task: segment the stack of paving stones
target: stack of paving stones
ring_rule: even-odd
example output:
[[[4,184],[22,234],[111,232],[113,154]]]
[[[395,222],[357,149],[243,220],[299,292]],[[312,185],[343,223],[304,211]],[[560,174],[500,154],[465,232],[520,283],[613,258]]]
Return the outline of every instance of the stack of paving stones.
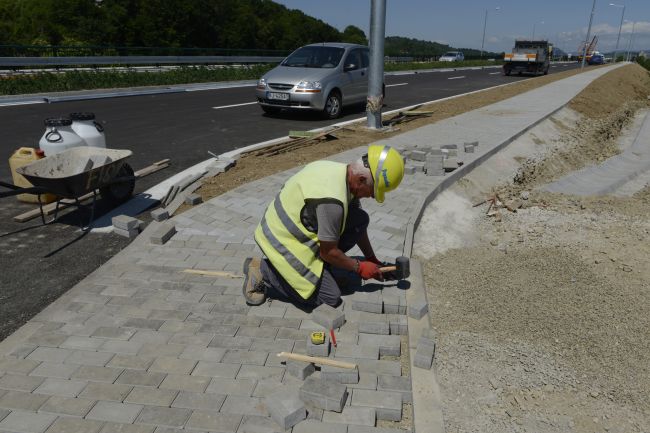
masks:
[[[112,218],[113,232],[114,233],[131,239],[135,237],[143,230],[145,225],[143,221],[126,215],[119,215]]]
[[[9,337],[0,354],[0,432],[146,432],[208,431],[227,432],[276,431],[302,417],[300,402],[304,404],[306,418],[293,426],[293,433],[310,432],[387,433],[395,430],[375,428],[377,420],[398,420],[402,415],[402,403],[410,400],[410,379],[402,375],[398,353],[403,351],[397,339],[408,330],[404,292],[393,283],[363,286],[364,294],[346,296],[344,304],[337,310],[345,315],[345,322],[336,329],[338,348],[328,341],[329,357],[358,363],[358,379],[340,370],[291,366],[275,355],[280,351],[306,353],[309,331],[324,329],[307,313],[290,304],[275,300],[258,307],[247,307],[241,294],[242,279],[209,277],[181,272],[185,269],[221,270],[240,274],[245,257],[259,253],[252,236],[265,208],[295,169],[249,183],[166,221],[152,223],[126,248],[31,320],[32,337],[21,339]],[[431,188],[409,175],[383,205],[366,199],[362,204],[372,220],[369,233],[378,257],[391,261],[403,253],[407,225],[416,205],[414,199]],[[300,390],[310,380],[346,388],[347,397],[340,412],[322,409],[300,400]],[[343,162],[358,159],[365,149],[359,148],[332,158]],[[287,396],[270,408],[268,396]]]

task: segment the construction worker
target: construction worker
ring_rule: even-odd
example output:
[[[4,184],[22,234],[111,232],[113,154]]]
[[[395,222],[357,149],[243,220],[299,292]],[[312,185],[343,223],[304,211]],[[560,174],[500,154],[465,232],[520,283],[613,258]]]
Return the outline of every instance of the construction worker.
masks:
[[[309,164],[289,179],[269,206],[255,232],[255,239],[266,258],[247,258],[244,264],[245,279],[243,289],[244,296],[248,305],[261,305],[267,297],[292,301],[303,307],[313,307],[323,304],[336,306],[340,303],[341,291],[331,272],[332,267],[355,272],[363,279],[382,279],[381,262],[376,258],[367,233],[369,215],[360,208],[360,198],[374,197],[377,202],[382,203],[386,192],[394,190],[400,183],[404,174],[404,161],[398,152],[390,146],[370,145],[367,154],[355,162],[348,164],[326,161],[317,161]],[[355,245],[359,246],[365,258],[362,262],[344,254]]]

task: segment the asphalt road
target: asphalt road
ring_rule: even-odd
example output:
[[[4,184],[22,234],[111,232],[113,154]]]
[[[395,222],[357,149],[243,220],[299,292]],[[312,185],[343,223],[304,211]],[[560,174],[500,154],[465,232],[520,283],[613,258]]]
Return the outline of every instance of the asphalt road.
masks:
[[[216,154],[286,135],[289,130],[308,130],[337,122],[321,120],[315,113],[281,114],[277,116],[264,115],[255,102],[253,88],[249,86],[216,90],[55,103],[0,107],[0,154],[6,162],[15,149],[22,146],[36,147],[44,130],[43,121],[46,117],[60,116],[79,111],[93,111],[105,126],[108,147],[133,149],[132,166],[137,169],[164,158],[171,158],[172,167],[138,181],[136,189],[141,191],[188,167],[208,158],[208,150]],[[78,213],[74,211],[53,225],[42,226],[39,218],[23,224],[13,222],[12,217],[34,207],[9,198],[0,200],[0,321],[0,341],[51,302],[127,245],[129,240],[113,234],[82,234],[77,227]],[[515,81],[528,77],[504,77],[498,69],[486,69],[386,76],[386,111]],[[364,106],[346,108],[340,121],[364,117]],[[11,181],[8,164],[0,165],[0,180]],[[552,67],[551,73],[567,70],[578,65]],[[103,213],[101,203],[98,215]]]

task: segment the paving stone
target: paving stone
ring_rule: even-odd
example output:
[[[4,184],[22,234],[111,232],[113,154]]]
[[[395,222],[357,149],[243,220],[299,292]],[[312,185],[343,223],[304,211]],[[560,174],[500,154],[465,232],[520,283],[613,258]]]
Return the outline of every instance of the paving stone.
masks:
[[[398,392],[402,394],[402,401],[408,403],[412,403],[411,381],[410,377],[380,375],[378,376],[377,389],[379,391],[385,391]]]
[[[226,399],[221,408],[220,412],[224,413],[246,415],[257,415],[264,416],[268,415],[264,402],[262,398],[237,396],[229,395]]]
[[[164,324],[164,320],[155,319],[137,318],[131,318],[126,321],[123,325],[124,327],[129,328],[146,329],[153,330],[157,330]]]
[[[89,382],[84,381],[47,378],[40,386],[33,391],[34,393],[39,394],[56,395],[66,397],[76,397],[86,386]]]
[[[308,419],[297,424],[293,428],[292,433],[347,433],[347,425],[343,424],[325,423],[318,421]]]
[[[233,349],[229,349],[224,356],[222,360],[223,363],[241,364],[260,365],[265,365],[266,360],[268,356],[268,353],[264,352]]]
[[[263,379],[276,378],[277,380],[281,380],[285,372],[285,368],[281,367],[253,366],[255,365],[242,365],[237,375],[236,379],[254,379],[259,380]]]
[[[46,347],[39,347],[33,351],[27,358],[33,360],[37,361],[58,362],[60,363],[65,361],[72,353],[72,351],[67,349],[63,349]]]
[[[194,193],[190,193],[192,194],[187,195],[184,200],[185,204],[193,206],[202,203],[203,201],[202,197],[198,194]]]
[[[0,358],[0,372],[15,373],[23,374],[24,375],[28,374],[41,364],[39,361],[24,359]]]
[[[79,350],[75,350],[65,361],[65,363],[82,365],[105,366],[109,362],[114,355],[113,353],[103,352],[99,352]]]
[[[137,229],[140,223],[140,220],[126,215],[117,215],[119,216],[112,217],[111,221],[113,226],[124,230],[128,230]]]
[[[127,230],[116,227],[113,227],[112,232],[120,236],[125,237],[129,239],[133,239],[134,238],[140,233],[140,229],[137,227],[130,230]]]
[[[56,363],[42,362],[39,366],[34,369],[30,374],[30,376],[44,377],[48,377],[64,379],[69,379],[75,372],[80,367],[77,365]]]
[[[426,299],[417,299],[408,305],[408,316],[415,319],[419,319],[428,313],[428,304]]]
[[[206,393],[210,393],[228,395],[251,396],[256,385],[257,381],[253,379],[238,379],[228,378],[214,377],[205,391]]]
[[[162,208],[159,208],[154,210],[150,213],[153,220],[158,221],[158,222],[163,221],[169,218],[169,213],[166,209]]]
[[[169,407],[180,391],[175,390],[159,389],[148,387],[137,387],[136,385],[123,402],[144,405],[149,406],[156,406]]]
[[[235,378],[240,370],[241,366],[240,364],[232,364],[203,361],[200,360],[192,372],[192,376],[220,377],[227,378]]]
[[[380,320],[365,322],[359,322],[359,333],[377,334],[384,335],[388,335],[390,332],[390,327],[389,322],[385,319]]]
[[[100,432],[101,433],[153,433],[155,428],[154,426],[143,425],[135,424],[125,424],[108,422],[104,424],[104,426]]]
[[[104,400],[122,402],[131,391],[133,386],[126,385],[101,383],[102,382],[90,382],[79,395],[80,398],[85,398],[93,400]]]
[[[182,359],[189,359],[199,361],[220,362],[223,358],[227,349],[210,347],[189,345],[183,352],[179,357]]]
[[[351,299],[352,309],[357,311],[361,311],[373,313],[377,313],[381,314],[383,311],[383,303],[381,293],[379,290],[374,292],[356,292],[352,295]]]
[[[410,430],[406,431],[401,429],[383,428],[365,426],[349,425],[348,429],[348,433],[404,433],[412,431]]]
[[[156,344],[152,343],[150,344],[143,344],[142,349],[138,352],[138,356],[149,357],[155,358],[163,356],[169,356],[176,357],[180,355],[184,349],[184,346],[179,344],[174,345],[170,344]]]
[[[313,344],[309,335],[307,335],[306,340],[306,353],[311,356],[328,357],[331,349],[330,336],[326,335],[324,344]]]
[[[301,380],[303,380],[315,372],[315,367],[313,363],[304,362],[300,361],[292,360],[287,360],[286,365],[288,374]]]
[[[82,365],[84,366],[79,366],[72,376],[73,379],[91,381],[113,383],[122,372],[122,369],[94,366]]]
[[[81,398],[73,398],[57,396],[52,396],[42,405],[38,411],[48,413],[63,415],[77,417],[84,417],[96,403],[95,401]]]
[[[225,395],[215,394],[209,394],[185,392],[180,392],[173,402],[171,406],[179,408],[195,409],[219,411],[227,397]]]
[[[115,382],[116,384],[120,384],[144,386],[149,386],[158,387],[167,376],[163,373],[149,372],[138,370],[129,370],[127,369],[119,376]]]
[[[375,345],[356,345],[348,344],[344,345],[342,344],[336,348],[335,355],[338,358],[344,358],[367,359],[375,360],[379,359],[379,347]]]
[[[242,419],[241,415],[217,413],[206,411],[194,411],[187,422],[186,427],[190,429],[204,429],[212,432],[229,433],[237,431]]]
[[[277,336],[278,328],[272,327],[261,328],[257,326],[240,326],[237,331],[236,336],[240,336],[258,338],[269,338],[273,339]]]
[[[93,419],[101,421],[105,421],[121,423],[133,423],[142,409],[143,409],[143,405],[121,403],[110,401],[99,401],[86,416],[87,419]]]
[[[108,367],[119,368],[146,370],[152,364],[154,359],[150,357],[135,356],[127,355],[121,355],[117,354],[111,359],[107,365]]]
[[[323,381],[330,382],[346,384],[355,384],[359,382],[359,373],[358,369],[351,369],[341,368],[325,365],[321,366],[321,378]]]
[[[362,389],[377,390],[377,375],[373,373],[365,372],[359,372],[359,379],[358,383],[354,384],[347,384],[348,388],[353,389]]]
[[[164,222],[158,224],[151,233],[150,240],[151,243],[157,245],[163,245],[176,234],[176,228],[174,224],[168,222]]]
[[[26,392],[14,391],[9,391],[0,398],[0,406],[1,408],[17,410],[36,411],[48,400],[48,396],[37,395]]]
[[[356,425],[375,426],[376,420],[375,408],[348,406],[346,406],[341,413],[331,412],[324,412],[323,417],[323,422],[327,422],[350,425]]]
[[[313,377],[309,377],[300,388],[300,397],[303,402],[325,410],[329,410],[337,412],[341,412],[348,396],[347,387],[341,384],[322,381]]]
[[[193,360],[181,359],[170,357],[161,357],[156,359],[149,369],[148,372],[155,372],[177,374],[189,374],[194,368],[197,362]]]
[[[384,375],[401,376],[401,365],[399,361],[381,360],[376,360],[358,359],[354,361],[357,363],[360,373],[366,372],[373,373],[379,375]],[[349,361],[349,358],[344,360]]]
[[[268,417],[248,415],[244,416],[236,433],[290,433],[291,429],[284,430],[279,427],[277,423]]]
[[[352,396],[352,406],[358,406],[375,408],[377,419],[392,421],[400,421],[402,416],[402,397],[401,393],[355,389]]]
[[[435,354],[435,342],[425,336],[421,336],[418,340],[417,346],[416,353],[413,360],[413,364],[417,367],[425,369],[429,369],[432,367],[433,361]]]
[[[56,418],[55,415],[35,413],[31,412],[13,411],[6,416],[0,423],[0,431],[27,433],[39,433],[43,432],[53,423]]]
[[[264,401],[267,409],[272,419],[283,429],[289,429],[299,422],[305,419],[307,415],[306,409],[304,404],[299,398],[297,393],[288,393],[283,390],[266,396]]]
[[[4,376],[0,377],[0,389],[13,390],[20,391],[31,392],[39,386],[45,379],[40,377],[35,377],[9,374],[5,374]]]
[[[366,334],[359,334],[359,344],[362,345],[379,348],[379,355],[384,356],[400,356],[401,352],[401,339],[399,335],[388,335]]]
[[[188,420],[192,412],[191,410],[182,408],[171,408],[146,406],[141,411],[137,419],[137,423],[179,428],[183,427]]]
[[[159,386],[162,389],[172,389],[193,392],[204,392],[210,381],[210,377],[180,375],[168,375]]]
[[[98,433],[104,425],[104,423],[100,421],[90,420],[85,419],[60,417],[48,428],[47,433]]]
[[[68,335],[60,332],[43,332],[41,333],[36,333],[28,338],[27,343],[33,344],[37,346],[42,346],[56,348],[66,339]]]
[[[390,334],[395,335],[408,335],[408,321],[406,317],[402,315],[394,315],[390,314],[392,315],[388,315],[389,326],[390,330]]]
[[[311,320],[318,324],[327,330],[334,329],[341,327],[345,322],[345,314],[341,311],[330,306],[326,304],[322,304],[314,309],[311,314]]]

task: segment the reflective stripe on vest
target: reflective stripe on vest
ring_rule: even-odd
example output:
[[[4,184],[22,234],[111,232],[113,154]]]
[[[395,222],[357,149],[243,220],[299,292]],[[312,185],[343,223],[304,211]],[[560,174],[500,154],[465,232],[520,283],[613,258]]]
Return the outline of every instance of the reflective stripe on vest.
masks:
[[[255,240],[273,266],[303,299],[308,299],[314,293],[322,275],[324,262],[319,258],[320,245],[316,233],[308,230],[300,219],[307,202],[317,201],[341,203],[344,210],[344,217],[340,231],[342,231],[347,217],[349,194],[347,187],[347,165],[326,161],[318,161],[308,165],[289,179],[287,181],[278,195],[268,207],[255,232]]]

